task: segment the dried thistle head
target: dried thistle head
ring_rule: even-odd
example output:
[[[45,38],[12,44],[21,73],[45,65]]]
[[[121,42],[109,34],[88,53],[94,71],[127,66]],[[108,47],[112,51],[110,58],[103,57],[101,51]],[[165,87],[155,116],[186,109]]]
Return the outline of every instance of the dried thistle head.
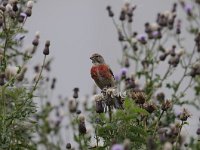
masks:
[[[161,92],[157,94],[156,97],[157,100],[162,103],[163,101],[164,103],[165,98],[165,94],[162,92]]]
[[[8,65],[5,71],[5,77],[8,81],[9,80],[13,77],[17,75],[19,68],[18,67],[9,65],[9,67]]]
[[[78,117],[79,122],[85,122],[85,116],[82,114],[81,113]]]
[[[187,109],[183,108],[183,110],[178,116],[178,118],[182,121],[187,121],[188,118],[192,116],[191,115],[188,111]]]
[[[172,105],[171,101],[167,100],[162,104],[161,109],[164,111],[166,111],[172,107]]]
[[[71,113],[72,113],[76,112],[77,108],[77,104],[75,100],[76,99],[70,99],[68,104],[68,108]]]
[[[153,113],[157,108],[156,104],[152,102],[146,102],[143,104],[143,108],[150,113]]]
[[[130,98],[131,98],[138,104],[144,104],[146,100],[146,96],[144,92],[142,91],[132,91],[130,94]]]
[[[96,113],[103,113],[104,112],[104,108],[103,103],[102,101],[96,101]]]

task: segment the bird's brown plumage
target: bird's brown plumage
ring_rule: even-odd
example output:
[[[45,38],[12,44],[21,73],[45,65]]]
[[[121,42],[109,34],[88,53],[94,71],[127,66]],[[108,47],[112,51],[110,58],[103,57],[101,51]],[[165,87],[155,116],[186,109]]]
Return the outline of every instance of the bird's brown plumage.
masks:
[[[92,67],[90,72],[91,74],[91,76],[94,80],[97,85],[100,89],[111,87],[113,87],[115,85],[115,81],[113,73],[110,68],[106,63],[105,65],[105,62],[102,56],[98,54],[94,53],[96,54],[93,54],[90,58],[92,61],[94,65]]]

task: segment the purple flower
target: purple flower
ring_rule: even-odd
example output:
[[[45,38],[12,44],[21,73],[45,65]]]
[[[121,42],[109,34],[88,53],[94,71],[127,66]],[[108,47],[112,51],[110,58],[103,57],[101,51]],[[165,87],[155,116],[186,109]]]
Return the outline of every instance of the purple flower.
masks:
[[[114,75],[115,80],[117,81],[121,80],[120,79],[119,75]]]
[[[186,12],[191,11],[192,11],[193,7],[191,4],[185,4],[184,9]]]
[[[157,37],[159,33],[158,31],[153,31],[153,34],[152,32],[153,37]]]
[[[146,44],[147,40],[147,35],[145,34],[140,34],[141,35],[138,35],[137,39],[139,39],[137,40],[143,44]]]
[[[190,16],[192,15],[192,11],[193,7],[191,4],[185,4],[184,9],[186,13]]]
[[[126,74],[128,70],[128,69],[124,67],[125,68],[121,68],[120,72],[120,76],[126,75]]]
[[[27,17],[26,13],[22,13],[24,12],[20,13],[20,17],[21,16],[25,18]]]
[[[138,40],[146,40],[147,36],[146,34],[139,34],[138,36]]]
[[[112,150],[124,150],[123,145],[119,144],[114,144],[111,149]]]

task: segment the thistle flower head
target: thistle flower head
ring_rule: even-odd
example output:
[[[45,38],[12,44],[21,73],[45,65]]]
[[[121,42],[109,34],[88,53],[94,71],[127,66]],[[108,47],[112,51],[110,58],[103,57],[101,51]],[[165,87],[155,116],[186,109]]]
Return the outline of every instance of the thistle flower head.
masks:
[[[172,103],[168,100],[167,100],[162,104],[161,108],[163,111],[167,111],[168,109],[172,107]]]
[[[78,120],[81,122],[85,122],[85,116],[82,114],[81,113],[78,117]]]
[[[186,5],[185,3],[184,9],[186,13],[191,12],[193,8],[193,5],[188,3]]]
[[[6,11],[8,12],[12,11],[12,6],[9,2],[6,6]]]
[[[137,38],[138,40],[141,44],[146,44],[147,42],[147,35],[145,34],[140,34],[140,36],[139,34]]]
[[[151,102],[147,102],[143,104],[144,109],[150,113],[153,113],[157,108],[155,104],[156,103]]]
[[[163,150],[172,150],[173,146],[170,142],[166,142],[164,145]]]
[[[8,81],[9,80],[13,77],[17,75],[19,68],[15,66],[8,65],[5,71],[5,77]]]
[[[182,121],[187,121],[188,118],[192,116],[191,115],[188,111],[187,109],[183,108],[183,110],[178,116],[178,118]]]
[[[104,100],[104,96],[101,94],[98,94],[94,95],[94,100],[96,101],[100,101]]]
[[[124,148],[122,144],[114,144],[113,146],[112,144],[111,150],[124,150]]]
[[[29,0],[26,5],[27,7],[32,9],[34,2],[31,0]]]
[[[127,78],[126,77],[126,73],[127,75],[128,70],[125,66],[124,68],[121,68],[120,73],[120,77],[123,79]]]

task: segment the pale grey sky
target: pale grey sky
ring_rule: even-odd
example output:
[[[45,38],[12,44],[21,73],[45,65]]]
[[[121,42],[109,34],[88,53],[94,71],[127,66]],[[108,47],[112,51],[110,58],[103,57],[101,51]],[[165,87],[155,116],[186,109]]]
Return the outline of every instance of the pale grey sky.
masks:
[[[121,55],[121,48],[117,38],[117,34],[111,19],[108,16],[106,9],[106,5],[111,5],[116,16],[119,17],[119,12],[124,1],[125,0],[40,0],[33,6],[33,14],[31,18],[27,20],[25,27],[30,31],[26,38],[26,47],[31,43],[36,31],[40,31],[41,37],[40,47],[38,50],[42,51],[37,53],[37,58],[34,58],[33,62],[42,62],[42,52],[44,43],[47,39],[51,41],[50,52],[50,58],[52,55],[55,59],[52,68],[52,74],[58,78],[56,89],[54,95],[62,94],[64,96],[71,96],[73,87],[80,87],[80,95],[90,94],[94,83],[90,76],[90,72],[91,62],[89,58],[92,53],[96,52],[100,53],[104,56],[106,61],[111,67],[114,73],[118,73],[120,68],[116,61]],[[156,19],[156,14],[165,10],[171,9],[174,0],[135,0],[132,2],[138,6],[135,12],[133,31],[134,30],[142,32],[144,28],[144,23],[148,21],[152,22]],[[190,126],[195,129],[194,124],[198,122],[196,114],[193,122]]]
[[[100,53],[104,56],[106,61],[112,68],[114,73],[119,72],[119,65],[117,64],[117,60],[121,55],[121,48],[117,38],[117,34],[111,19],[107,16],[106,6],[111,5],[117,17],[119,16],[119,12],[124,1],[125,0],[38,0],[33,9],[33,14],[31,18],[27,20],[25,27],[29,30],[26,40],[28,45],[32,40],[36,31],[40,31],[41,35],[40,50],[42,51],[43,46],[46,39],[51,40],[50,52],[50,56],[56,57],[53,63],[52,75],[59,77],[58,78],[56,93],[66,95],[70,95],[73,88],[77,86],[80,87],[80,93],[83,95],[91,92],[93,82],[90,77],[90,72],[91,62],[89,58],[92,53],[96,52]],[[147,21],[154,21],[157,13],[158,12],[171,8],[172,0],[166,1],[155,0],[151,1],[143,0],[135,0],[134,2],[137,6],[135,17],[134,30],[138,30],[142,32],[144,28],[144,23]],[[37,62],[42,60],[42,55],[37,55]]]

